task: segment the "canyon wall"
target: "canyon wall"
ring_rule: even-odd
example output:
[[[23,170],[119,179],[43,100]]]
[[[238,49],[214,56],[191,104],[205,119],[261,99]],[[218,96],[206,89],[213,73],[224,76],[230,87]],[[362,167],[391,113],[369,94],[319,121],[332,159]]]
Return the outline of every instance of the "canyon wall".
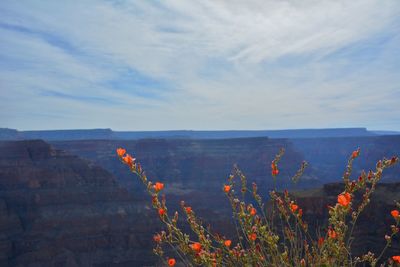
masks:
[[[136,198],[126,190],[120,187],[114,177],[107,171],[88,161],[55,149],[42,141],[22,141],[18,142],[0,142],[0,266],[141,266],[154,264],[157,259],[152,255],[151,233],[160,228],[158,222],[151,218],[155,215],[150,212],[147,200]]]

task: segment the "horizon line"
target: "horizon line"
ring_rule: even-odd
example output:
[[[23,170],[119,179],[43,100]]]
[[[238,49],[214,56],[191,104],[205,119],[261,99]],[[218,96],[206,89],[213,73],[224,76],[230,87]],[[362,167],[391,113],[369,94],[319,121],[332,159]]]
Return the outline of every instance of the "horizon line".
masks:
[[[31,130],[33,129],[26,130],[22,130],[14,128],[0,127],[0,130],[9,130],[21,132],[49,131],[80,131],[103,130],[109,130],[113,132],[221,132],[228,131],[232,132],[233,131],[237,132],[246,131],[252,132],[271,131],[288,131],[311,130],[337,130],[356,129],[360,130],[360,129],[373,132],[376,131],[399,132],[399,130],[385,129],[369,129],[366,127],[343,127],[321,128],[314,128],[310,127],[306,128],[292,128],[270,129],[166,129],[160,130],[162,129],[154,130],[115,130],[111,128],[80,128],[58,129],[41,129]]]

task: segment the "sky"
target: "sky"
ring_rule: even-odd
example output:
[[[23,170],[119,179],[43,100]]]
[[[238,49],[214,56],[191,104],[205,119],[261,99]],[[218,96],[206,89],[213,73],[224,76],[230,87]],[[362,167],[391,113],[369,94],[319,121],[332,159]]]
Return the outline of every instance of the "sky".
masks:
[[[400,0],[277,1],[258,0],[140,1],[101,0],[91,1],[82,0],[70,1],[32,0],[28,1],[2,0],[0,4],[0,127],[24,130],[109,128],[115,130],[254,130],[314,128],[363,127],[373,130],[400,130]]]

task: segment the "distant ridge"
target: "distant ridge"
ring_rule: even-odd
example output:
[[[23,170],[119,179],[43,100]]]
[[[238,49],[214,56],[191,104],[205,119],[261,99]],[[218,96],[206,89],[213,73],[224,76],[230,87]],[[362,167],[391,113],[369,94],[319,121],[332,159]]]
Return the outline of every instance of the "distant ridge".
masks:
[[[170,131],[113,131],[110,129],[90,129],[68,130],[50,130],[28,131],[19,131],[14,129],[0,128],[0,140],[14,140],[41,139],[50,141],[65,140],[133,140],[150,138],[157,139],[217,139],[240,138],[265,137],[272,138],[312,138],[335,137],[347,137],[372,136],[392,134],[396,134],[396,132],[378,131],[369,131],[365,128],[345,128],[311,129],[275,130],[233,130],[211,131],[174,130]]]
[[[372,131],[372,133],[379,135],[400,135],[400,132],[396,131]]]

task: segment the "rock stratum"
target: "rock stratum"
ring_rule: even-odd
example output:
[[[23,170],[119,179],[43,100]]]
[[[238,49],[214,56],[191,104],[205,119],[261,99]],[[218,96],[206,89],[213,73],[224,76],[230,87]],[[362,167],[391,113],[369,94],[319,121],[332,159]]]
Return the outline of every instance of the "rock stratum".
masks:
[[[148,208],[142,199],[138,199],[119,186],[114,177],[106,170],[78,157],[53,148],[45,142],[39,140],[35,141],[0,142],[0,266],[144,266],[154,264],[155,259],[151,251],[151,232],[160,227],[155,220],[149,220]]]
[[[98,140],[64,141],[50,142],[56,147],[92,161],[116,175],[119,181],[127,187],[137,192],[142,192],[142,187],[132,175],[127,170],[126,166],[122,165],[117,158],[115,153],[116,147],[123,147],[140,161],[150,179],[165,182],[167,186],[166,190],[173,193],[186,193],[190,191],[213,192],[220,194],[222,187],[232,170],[233,165],[237,164],[249,179],[257,183],[262,191],[266,193],[273,188],[274,183],[270,173],[270,163],[281,148],[285,149],[284,159],[279,163],[280,177],[277,186],[281,188],[294,188],[291,178],[296,172],[304,159],[303,154],[296,150],[291,142],[286,139],[271,139],[264,137],[260,138],[242,138],[215,140],[167,139],[116,140]],[[318,178],[311,164],[297,187],[310,187],[323,186]]]

